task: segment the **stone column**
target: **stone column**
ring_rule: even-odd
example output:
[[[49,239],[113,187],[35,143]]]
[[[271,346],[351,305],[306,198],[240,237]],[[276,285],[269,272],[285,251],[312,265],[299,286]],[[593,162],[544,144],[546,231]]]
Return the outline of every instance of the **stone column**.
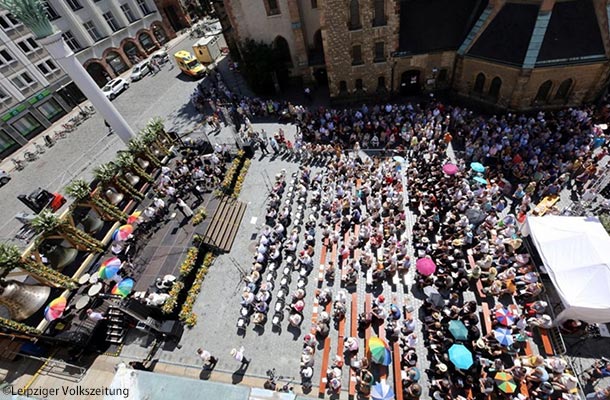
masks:
[[[60,32],[56,32],[48,36],[38,39],[38,42],[44,46],[49,53],[58,63],[84,94],[92,103],[95,108],[104,118],[110,125],[115,133],[127,144],[135,135],[133,131],[121,115],[98,87],[96,83],[76,58],[72,50],[70,50],[63,40]]]
[[[301,14],[296,0],[288,0],[288,7],[291,23],[292,30],[294,37],[294,56],[297,64],[295,66],[298,70],[308,66],[306,44],[302,24]]]

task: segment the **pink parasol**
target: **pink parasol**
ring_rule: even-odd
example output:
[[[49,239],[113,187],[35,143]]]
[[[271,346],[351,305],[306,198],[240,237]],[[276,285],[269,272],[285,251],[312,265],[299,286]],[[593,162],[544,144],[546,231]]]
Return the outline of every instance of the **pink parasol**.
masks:
[[[432,274],[436,271],[436,266],[433,260],[429,258],[421,258],[416,261],[416,268],[419,273],[423,275],[428,276]]]
[[[446,163],[442,168],[443,172],[448,175],[453,175],[457,173],[458,171],[458,167],[454,164],[450,163]]]

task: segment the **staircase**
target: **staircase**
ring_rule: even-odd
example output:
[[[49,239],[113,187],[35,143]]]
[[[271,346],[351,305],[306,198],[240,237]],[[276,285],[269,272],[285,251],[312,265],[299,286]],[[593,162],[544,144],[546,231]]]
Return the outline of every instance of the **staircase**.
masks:
[[[213,216],[211,221],[203,235],[203,240],[202,244],[210,246],[224,252],[229,252],[231,248],[240,225],[247,205],[230,197],[226,196],[220,199],[220,203]]]
[[[106,337],[106,342],[114,344],[120,344],[123,342],[125,335],[127,331],[125,325],[125,314],[117,307],[111,306],[108,310],[107,315],[108,321]]]

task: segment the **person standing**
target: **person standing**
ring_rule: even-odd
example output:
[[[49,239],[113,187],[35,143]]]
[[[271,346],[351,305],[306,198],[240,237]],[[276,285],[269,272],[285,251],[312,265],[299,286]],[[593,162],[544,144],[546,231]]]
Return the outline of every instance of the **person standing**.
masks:
[[[185,218],[191,218],[194,214],[191,208],[185,203],[183,199],[178,197],[177,200],[177,206],[182,214],[183,214]]]
[[[245,352],[244,346],[240,346],[240,348],[238,349],[234,348],[230,351],[230,355],[237,361],[239,361],[242,365],[245,364],[249,364],[250,360],[245,357],[244,354],[244,350]]]
[[[203,367],[214,365],[219,361],[216,357],[212,356],[210,352],[201,348],[198,348],[196,352],[203,362]]]

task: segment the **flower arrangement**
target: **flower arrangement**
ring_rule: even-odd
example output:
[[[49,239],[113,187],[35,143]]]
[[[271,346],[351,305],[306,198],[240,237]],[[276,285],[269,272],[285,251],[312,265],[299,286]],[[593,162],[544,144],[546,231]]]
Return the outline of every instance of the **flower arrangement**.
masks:
[[[191,247],[188,251],[185,259],[182,264],[180,268],[180,276],[183,278],[189,275],[193,268],[195,264],[199,250],[195,247]]]
[[[232,185],[236,174],[238,173],[241,162],[242,162],[240,157],[236,157],[227,171],[225,177],[220,185],[222,190],[227,194],[230,194]]]
[[[204,238],[204,236],[198,234],[194,234],[196,235],[193,235],[192,240],[193,245],[200,246],[202,242],[203,244]]]
[[[17,332],[35,335],[39,335],[43,333],[37,329],[22,323],[14,321],[4,318],[0,318],[0,327],[1,327]]]
[[[184,287],[184,283],[180,281],[176,281],[172,286],[169,292],[169,296],[161,308],[162,314],[170,314],[173,312],[177,305],[178,296]]]
[[[247,173],[251,163],[251,159],[247,159],[244,163],[241,171],[237,179],[232,195],[233,198],[237,198],[243,186],[245,179]]]
[[[195,226],[201,223],[207,216],[207,211],[205,207],[201,207],[195,211],[192,221],[193,226]]]
[[[196,314],[193,313],[193,306],[201,290],[202,285],[206,275],[214,259],[213,253],[209,252],[205,255],[204,260],[195,277],[193,284],[189,290],[187,297],[180,311],[179,318],[187,327],[192,328],[197,322]]]

